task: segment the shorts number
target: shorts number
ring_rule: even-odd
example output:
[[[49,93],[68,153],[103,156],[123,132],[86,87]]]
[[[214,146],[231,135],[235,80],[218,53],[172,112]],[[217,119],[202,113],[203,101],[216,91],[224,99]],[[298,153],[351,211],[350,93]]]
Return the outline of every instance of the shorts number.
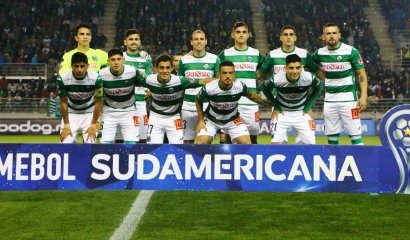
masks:
[[[147,134],[151,134],[152,133],[153,125],[148,125],[147,130]]]
[[[242,119],[239,117],[233,120],[234,124],[238,126],[242,124],[243,124]]]
[[[186,120],[183,120],[183,129],[186,129]]]
[[[270,131],[271,131],[271,135],[273,136],[276,130],[277,124],[277,122],[271,122]]]

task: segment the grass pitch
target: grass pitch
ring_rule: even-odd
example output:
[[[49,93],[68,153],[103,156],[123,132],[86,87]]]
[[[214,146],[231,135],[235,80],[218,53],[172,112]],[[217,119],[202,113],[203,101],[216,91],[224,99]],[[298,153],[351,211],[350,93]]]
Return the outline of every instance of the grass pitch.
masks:
[[[410,235],[410,219],[407,215],[410,211],[410,195],[377,195],[345,193],[297,193],[265,192],[202,192],[156,191],[140,224],[131,239],[233,239],[395,239],[408,239]],[[119,225],[140,191],[2,191],[0,197],[0,239],[108,239]],[[0,142],[15,143],[58,143],[58,136],[0,136]],[[379,137],[363,137],[366,145],[380,145]],[[270,136],[261,136],[258,142],[267,144],[270,142]],[[318,144],[326,144],[325,137],[317,137]],[[341,144],[350,144],[348,137],[341,137]]]

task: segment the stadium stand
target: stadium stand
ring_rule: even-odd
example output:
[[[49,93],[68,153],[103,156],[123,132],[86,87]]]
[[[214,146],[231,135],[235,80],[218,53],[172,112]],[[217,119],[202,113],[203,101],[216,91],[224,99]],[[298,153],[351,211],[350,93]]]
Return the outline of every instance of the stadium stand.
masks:
[[[252,29],[251,12],[248,0],[243,0],[235,1],[231,0],[211,1],[197,1],[187,0],[179,1],[175,0],[171,1],[161,0],[145,1],[121,0],[118,12],[116,45],[121,47],[123,40],[123,35],[125,30],[129,28],[137,28],[142,34],[142,42],[148,52],[153,56],[164,53],[171,54],[178,52],[186,52],[191,49],[190,42],[190,35],[194,29],[203,29],[207,35],[208,42],[207,51],[217,54],[222,50],[232,45],[230,34],[233,23],[240,20],[247,23],[252,34]],[[253,38],[250,38],[250,45],[254,45]]]
[[[33,102],[40,107],[49,98],[50,92],[49,82],[53,80],[58,69],[58,64],[64,52],[75,47],[73,36],[74,27],[81,22],[91,23],[93,27],[93,40],[90,47],[103,48],[106,41],[104,33],[99,33],[98,28],[106,0],[68,0],[61,2],[49,0],[17,1],[5,0],[0,2],[0,109],[17,109],[30,110],[35,109],[29,107]],[[372,29],[362,11],[368,1],[352,0],[340,0],[337,6],[327,1],[291,0],[282,1],[276,0],[261,0],[259,11],[265,13],[265,24],[270,49],[280,46],[279,38],[280,28],[286,24],[293,24],[298,31],[298,46],[305,48],[312,52],[324,44],[320,39],[323,23],[331,21],[340,25],[346,42],[357,47],[366,62],[366,69],[369,76],[369,98],[370,106],[378,107],[385,100],[389,106],[396,101],[409,98],[410,70],[399,66],[384,70],[379,54],[379,46],[373,35]],[[254,46],[254,34],[252,22],[252,12],[248,0],[197,1],[189,0],[155,0],[149,1],[119,0],[120,5],[118,9],[116,46],[121,46],[124,31],[129,28],[138,28],[142,34],[142,42],[149,53],[154,57],[159,54],[166,53],[187,52],[190,48],[190,35],[192,31],[199,28],[206,32],[208,40],[207,51],[218,54],[222,49],[232,46],[230,35],[232,24],[239,20],[245,21],[250,27],[251,37],[248,45]],[[387,19],[391,21],[391,31],[402,30],[409,27],[409,5],[403,0],[380,1]],[[20,102],[33,97],[34,101],[24,103]],[[51,86],[51,93],[56,94]],[[27,106],[17,108],[12,106]],[[11,62],[12,68],[7,67]]]

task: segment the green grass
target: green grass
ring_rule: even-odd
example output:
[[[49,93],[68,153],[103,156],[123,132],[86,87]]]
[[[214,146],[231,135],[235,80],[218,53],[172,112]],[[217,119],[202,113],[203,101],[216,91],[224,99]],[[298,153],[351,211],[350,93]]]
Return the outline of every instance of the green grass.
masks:
[[[31,135],[27,136],[19,135],[0,135],[0,143],[59,143],[59,137],[56,135]],[[381,145],[380,140],[378,136],[362,136],[365,145]],[[258,142],[261,144],[270,144],[270,135],[262,135],[258,137]],[[340,145],[350,145],[350,139],[346,136],[342,136],[340,140]],[[317,136],[316,138],[317,144],[327,144],[327,139],[323,136]],[[289,142],[290,144],[294,143],[294,137],[290,137]],[[220,139],[216,138],[214,143],[218,143]]]

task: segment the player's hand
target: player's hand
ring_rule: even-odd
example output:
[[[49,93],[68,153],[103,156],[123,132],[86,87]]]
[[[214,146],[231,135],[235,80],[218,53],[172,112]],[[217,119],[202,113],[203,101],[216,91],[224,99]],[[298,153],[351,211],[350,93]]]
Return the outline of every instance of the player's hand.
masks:
[[[144,72],[146,71],[140,70],[138,70],[140,75],[144,78],[148,77],[146,76],[148,75]]]
[[[367,108],[367,98],[365,97],[360,97],[358,101],[357,106],[359,108],[359,112],[361,112]]]
[[[87,141],[92,140],[94,142],[96,139],[98,132],[97,128],[95,124],[91,124],[89,128],[87,130]]]
[[[152,97],[152,94],[150,90],[146,88],[145,90],[145,94],[144,99],[146,100]]]
[[[68,127],[69,128],[65,128],[61,131],[60,136],[60,141],[63,142],[69,135],[72,136],[72,133],[70,128]]]
[[[308,114],[313,121],[314,117],[314,114],[312,110],[309,111],[305,113],[304,111],[303,115],[306,114]]]
[[[278,118],[278,114],[279,116],[280,112],[276,111],[273,110],[271,114],[271,120],[274,122],[276,122]]]

